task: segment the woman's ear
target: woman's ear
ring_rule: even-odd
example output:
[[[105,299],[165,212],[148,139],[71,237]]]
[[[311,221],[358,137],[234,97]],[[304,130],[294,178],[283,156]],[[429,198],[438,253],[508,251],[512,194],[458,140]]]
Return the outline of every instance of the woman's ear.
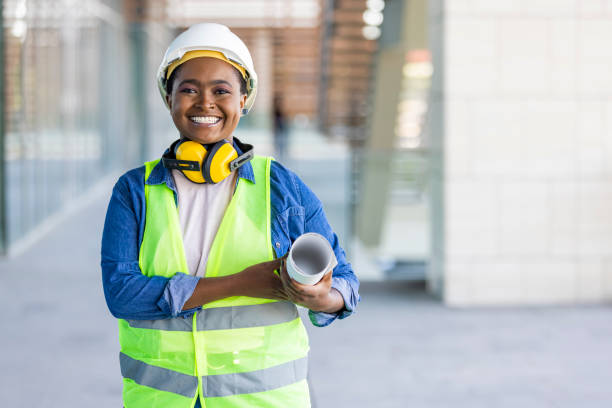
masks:
[[[246,102],[247,96],[246,94],[242,94],[240,97],[240,112],[242,112],[244,111],[244,107]]]
[[[169,107],[170,111],[172,109],[171,100],[171,96],[170,94],[166,94],[165,97],[166,102],[168,107]]]

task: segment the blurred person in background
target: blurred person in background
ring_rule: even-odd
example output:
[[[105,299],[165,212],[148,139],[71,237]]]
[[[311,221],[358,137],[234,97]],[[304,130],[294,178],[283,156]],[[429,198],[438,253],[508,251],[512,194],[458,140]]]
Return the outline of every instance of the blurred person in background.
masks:
[[[273,103],[274,137],[275,150],[279,160],[284,162],[286,158],[286,153],[288,141],[288,136],[287,119],[284,112],[283,105],[283,101],[281,96],[277,94],[274,97]]]
[[[352,314],[359,299],[357,280],[322,209],[321,202],[298,176],[271,158],[253,155],[253,147],[232,136],[241,117],[252,107],[257,89],[257,77],[248,48],[224,25],[205,23],[192,26],[171,42],[158,71],[158,85],[180,136],[160,158],[123,174],[114,187],[107,212],[102,241],[102,279],[109,311],[119,320],[120,360],[124,407],[310,407],[307,373],[308,337],[295,305],[306,306],[312,325],[323,326]],[[289,278],[283,258],[294,241],[305,232],[318,232],[329,241],[339,264],[318,283],[309,287]]]

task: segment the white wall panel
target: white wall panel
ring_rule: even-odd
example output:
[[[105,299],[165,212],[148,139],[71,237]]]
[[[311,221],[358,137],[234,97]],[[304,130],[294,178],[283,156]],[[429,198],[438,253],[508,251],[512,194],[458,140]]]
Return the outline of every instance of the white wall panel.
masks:
[[[470,132],[473,142],[471,148],[473,152],[471,166],[474,175],[488,177],[498,175],[510,174],[521,168],[524,159],[525,147],[523,128],[520,118],[522,114],[522,106],[514,101],[498,100],[479,100],[471,103],[471,114],[469,118]]]
[[[447,128],[444,136],[445,140],[446,152],[451,153],[445,159],[445,164],[448,174],[452,174],[453,178],[463,178],[467,177],[471,170],[473,148],[471,139],[475,136],[470,130],[469,123],[470,114],[469,105],[462,101],[454,102],[450,100],[445,104],[449,107],[446,119]],[[435,121],[437,125],[440,122]]]
[[[444,172],[442,179],[444,206],[444,300],[451,305],[588,303],[612,300],[612,132],[612,48],[609,44],[612,33],[612,0],[507,0],[495,1],[483,0],[461,1],[449,0],[442,4],[444,53],[433,62],[444,78],[441,95],[444,114],[443,138]]]
[[[612,177],[612,102],[612,98],[608,98],[608,100],[603,104],[604,114],[603,113],[604,119],[602,139],[602,148],[604,156],[605,170],[605,177]]]
[[[503,0],[499,1],[483,0],[471,0],[471,13],[476,15],[489,14],[498,15],[517,14],[522,11],[523,7],[520,1],[507,1]],[[452,2],[455,0],[447,0],[446,5]]]
[[[524,289],[522,280],[521,265],[514,262],[478,262],[473,265],[473,275],[471,281],[472,302],[476,304],[519,304],[523,302]]]
[[[576,1],[576,12],[578,17],[584,17],[601,16],[605,9],[604,3],[608,0],[591,0],[587,1]]]
[[[524,301],[528,304],[567,303],[575,302],[576,298],[576,264],[570,261],[556,260],[541,260],[543,261],[529,262],[521,266],[524,284]]]
[[[603,262],[599,259],[595,258],[593,259],[582,260],[578,262],[577,275],[577,284],[576,297],[578,301],[590,302],[605,301],[605,291],[603,279]]]
[[[587,2],[591,0],[521,0],[517,2],[522,4],[524,14],[531,16],[535,16],[550,17],[551,15],[556,17],[565,16],[573,16],[575,12],[576,2]],[[501,2],[505,2],[508,0],[497,0]]]
[[[548,187],[545,183],[537,182],[532,183],[518,182],[507,182],[500,185],[501,224],[500,237],[501,252],[505,255],[536,255],[548,251],[550,239],[550,215],[548,197]]]
[[[569,177],[574,173],[576,165],[575,150],[576,122],[576,114],[577,104],[572,101],[559,101],[548,99],[546,100],[530,101],[524,102],[525,111],[523,116],[517,119],[523,122],[523,135],[525,142],[525,159],[523,169],[524,177]]]

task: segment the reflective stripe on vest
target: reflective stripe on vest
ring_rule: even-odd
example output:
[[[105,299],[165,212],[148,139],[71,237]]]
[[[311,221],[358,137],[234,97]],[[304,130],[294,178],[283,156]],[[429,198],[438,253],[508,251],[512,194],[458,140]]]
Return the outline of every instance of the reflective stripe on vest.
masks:
[[[296,307],[293,303],[246,297],[230,297],[204,305],[202,310],[187,318],[119,321],[119,332],[121,347],[120,363],[124,381],[123,399],[125,408],[192,407],[198,394],[203,400],[202,407],[215,408],[229,406],[310,407],[308,387],[306,382],[308,339]],[[255,157],[252,162],[256,183],[240,179],[211,247],[206,268],[206,277],[224,276],[240,272],[246,267],[275,258],[271,242],[269,181],[270,159]],[[188,273],[176,203],[172,190],[163,183],[158,185],[145,185],[146,215],[145,230],[140,250],[139,265],[144,275],[171,277],[178,273]],[[146,180],[158,161],[146,163]]]
[[[191,376],[167,369],[147,364],[132,358],[123,353],[120,353],[120,365],[122,376],[131,379],[141,385],[150,387],[158,390],[170,392],[193,398],[196,394],[198,386],[198,382],[197,377]]]
[[[286,386],[305,379],[307,375],[307,358],[305,357],[265,369],[248,372],[206,376],[202,377],[203,393],[204,397],[217,397],[262,392]],[[163,391],[168,391],[188,397],[195,397],[198,385],[198,378],[147,364],[120,353],[120,363],[122,375],[141,385]]]
[[[294,320],[299,316],[297,309],[294,304],[290,302],[282,301],[283,302],[264,303],[264,304],[214,308],[202,310],[197,317],[197,330],[222,330],[252,327],[266,326],[288,322]],[[130,327],[136,328],[153,329],[171,331],[183,331],[190,332],[193,330],[192,317],[187,318],[180,318],[157,320],[127,320]]]

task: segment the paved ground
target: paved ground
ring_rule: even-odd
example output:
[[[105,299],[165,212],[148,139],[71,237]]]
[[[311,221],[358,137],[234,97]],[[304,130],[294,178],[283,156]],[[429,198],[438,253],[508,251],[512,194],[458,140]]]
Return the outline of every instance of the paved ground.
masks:
[[[358,314],[325,330],[312,329],[311,371],[318,407],[413,407],[424,408],[463,407],[467,408],[486,407],[530,408],[555,407],[612,407],[612,388],[609,380],[612,374],[612,309],[608,306],[562,308],[475,309],[459,310],[446,308],[416,288],[398,284],[394,289],[384,286],[364,288],[362,294],[363,300]]]

